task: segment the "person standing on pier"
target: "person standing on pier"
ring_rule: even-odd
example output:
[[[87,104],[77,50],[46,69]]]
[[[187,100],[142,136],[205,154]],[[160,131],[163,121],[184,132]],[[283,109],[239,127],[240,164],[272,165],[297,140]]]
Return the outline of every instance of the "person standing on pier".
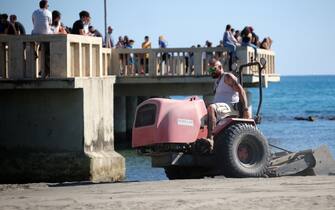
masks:
[[[166,74],[170,74],[170,68],[169,70],[168,60],[170,56],[169,53],[165,53],[165,52],[161,54],[161,59],[160,63],[161,67],[163,69],[162,64],[164,62],[165,65],[167,65],[167,70]],[[160,34],[158,42],[159,48],[167,48],[167,42],[162,34],[161,36]],[[163,70],[162,70],[162,72],[163,74]]]
[[[49,5],[47,0],[41,0],[39,3],[39,5],[40,9],[35,10],[33,13],[32,18],[33,26],[32,35],[51,34],[52,15],[50,11],[48,9]]]
[[[108,32],[106,37],[105,38],[105,47],[108,48],[114,48],[114,41],[112,36],[113,28],[110,26],[108,26],[108,31],[106,32]]]
[[[140,72],[141,74],[148,73],[149,56],[149,53],[145,53],[142,55],[141,62],[141,72]],[[151,47],[151,43],[149,39],[149,36],[145,36],[144,38],[144,42],[142,44],[142,49],[150,49]]]
[[[33,25],[32,35],[37,35],[52,34],[51,28],[52,20],[52,15],[50,11],[48,9],[49,5],[47,0],[40,0],[39,5],[40,9],[35,10],[32,15],[32,19]],[[47,42],[43,42],[38,45],[40,46],[36,48],[40,51],[45,52],[40,54],[44,55],[44,72],[41,68],[38,75],[42,77],[43,78],[48,78],[50,75],[50,44]],[[38,54],[36,51],[36,55]],[[43,69],[43,64],[42,67]]]
[[[240,45],[233,35],[232,31],[231,31],[232,29],[230,24],[229,24],[227,25],[226,26],[226,30],[224,34],[223,39],[224,47],[228,49],[229,53],[229,71],[233,70],[231,68],[231,67],[233,63],[237,59],[236,52],[237,46],[241,46]]]

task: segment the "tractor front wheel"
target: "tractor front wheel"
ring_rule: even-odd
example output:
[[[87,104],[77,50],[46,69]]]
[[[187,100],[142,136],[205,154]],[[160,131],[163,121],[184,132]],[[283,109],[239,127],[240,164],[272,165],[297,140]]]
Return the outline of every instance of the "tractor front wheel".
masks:
[[[222,131],[214,137],[214,149],[216,157],[217,163],[222,171],[224,176],[231,177],[261,177],[266,174],[270,159],[270,155],[268,143],[266,139],[260,131],[254,126],[250,124],[242,123],[238,123],[230,126]]]

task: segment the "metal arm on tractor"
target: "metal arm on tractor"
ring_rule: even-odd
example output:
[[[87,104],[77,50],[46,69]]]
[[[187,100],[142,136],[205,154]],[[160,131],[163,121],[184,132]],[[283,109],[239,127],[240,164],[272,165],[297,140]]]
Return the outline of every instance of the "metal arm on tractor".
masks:
[[[263,57],[262,59],[261,57],[260,62],[257,61],[241,65],[240,66],[238,70],[239,76],[239,81],[243,88],[243,70],[245,67],[256,66],[258,67],[259,75],[259,101],[257,111],[254,119],[257,124],[260,124],[261,122],[261,118],[260,113],[262,102],[263,97],[262,86],[262,71],[265,67],[266,65],[266,61]]]

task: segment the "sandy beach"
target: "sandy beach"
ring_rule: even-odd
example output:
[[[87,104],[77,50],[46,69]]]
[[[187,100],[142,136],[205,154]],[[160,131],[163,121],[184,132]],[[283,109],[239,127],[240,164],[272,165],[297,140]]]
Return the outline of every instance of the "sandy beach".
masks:
[[[97,184],[85,183],[53,184],[41,183],[35,184],[13,185],[0,185],[0,208],[5,210],[18,209],[107,209],[271,209],[335,209],[335,176],[327,177],[320,176],[316,177],[298,177],[231,179],[223,178],[212,178],[197,180],[160,181],[152,182],[133,182]]]

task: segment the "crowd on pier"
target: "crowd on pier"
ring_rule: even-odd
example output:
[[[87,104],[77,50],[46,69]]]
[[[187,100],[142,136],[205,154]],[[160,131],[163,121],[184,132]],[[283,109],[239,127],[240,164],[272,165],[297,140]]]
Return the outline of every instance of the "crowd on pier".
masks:
[[[61,20],[61,13],[57,10],[50,11],[49,8],[48,0],[41,0],[39,3],[39,8],[35,10],[32,14],[33,29],[31,32],[32,35],[57,34],[75,34],[85,36],[102,37],[104,47],[109,48],[134,48],[135,40],[128,37],[127,35],[123,36],[119,36],[116,42],[113,37],[113,30],[112,26],[108,26],[106,35],[104,36],[92,25],[90,13],[84,10],[79,13],[79,19],[75,21],[71,27],[65,26]],[[223,47],[227,49],[229,53],[229,68],[231,64],[239,59],[236,53],[237,47],[242,46],[249,46],[254,48],[256,59],[257,57],[257,49],[271,49],[272,41],[270,37],[267,37],[260,41],[259,37],[255,32],[253,26],[247,26],[240,30],[235,30],[232,26],[228,24],[222,38],[216,47]],[[26,33],[25,27],[18,20],[17,16],[13,14],[9,16],[6,14],[0,14],[0,34],[17,35],[25,35]],[[130,54],[120,58],[125,60],[125,65],[133,65],[135,62],[134,55]],[[168,44],[165,38],[162,35],[158,37],[158,44],[159,48],[167,48]],[[145,36],[141,46],[141,48],[146,49],[152,47],[149,36]],[[148,54],[146,54],[139,59],[140,66],[148,65]],[[207,40],[204,46],[200,45],[194,45],[190,48],[201,47],[211,48],[215,46],[211,41]],[[165,62],[171,54],[167,53],[163,53],[161,61]],[[190,63],[192,60],[192,53],[189,56]]]
[[[48,0],[41,0],[39,3],[39,8],[33,12],[32,16],[33,24],[33,29],[31,34],[35,35],[42,34],[75,34],[87,36],[104,37],[103,41],[104,47],[117,48],[133,48],[135,41],[127,36],[119,36],[116,42],[114,40],[112,35],[113,31],[113,27],[108,26],[106,37],[105,37],[92,25],[89,11],[81,11],[79,14],[79,19],[73,23],[72,27],[64,26],[61,20],[61,13],[57,10],[50,11],[49,8]],[[237,46],[250,46],[254,48],[270,49],[272,42],[271,38],[267,37],[260,41],[252,26],[247,26],[242,30],[235,30],[229,25],[227,25],[223,38],[216,47],[226,47],[234,54]],[[26,35],[26,30],[22,23],[18,21],[17,15],[0,14],[0,34],[19,35]],[[158,43],[160,48],[167,48],[167,42],[163,36],[159,36]],[[151,44],[148,36],[145,36],[144,41],[142,44],[142,48],[151,48]],[[204,47],[213,47],[212,42],[206,41]],[[199,43],[196,47],[203,47]]]

